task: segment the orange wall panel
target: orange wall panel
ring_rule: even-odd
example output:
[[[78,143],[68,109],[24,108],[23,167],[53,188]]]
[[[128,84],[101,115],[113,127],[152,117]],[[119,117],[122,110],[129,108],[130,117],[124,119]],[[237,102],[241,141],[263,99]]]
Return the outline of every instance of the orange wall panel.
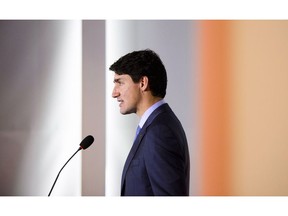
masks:
[[[200,171],[200,195],[229,195],[229,136],[229,111],[228,107],[229,101],[229,75],[230,29],[230,21],[201,21],[199,27],[200,70],[199,74],[200,78],[199,88],[200,94],[199,108],[200,112],[199,120],[200,128],[200,150],[201,154]]]

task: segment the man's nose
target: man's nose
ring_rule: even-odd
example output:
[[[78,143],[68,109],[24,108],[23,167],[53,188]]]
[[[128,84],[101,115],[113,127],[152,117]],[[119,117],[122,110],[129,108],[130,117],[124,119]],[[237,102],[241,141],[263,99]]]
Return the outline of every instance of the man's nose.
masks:
[[[117,98],[119,95],[119,91],[114,87],[112,92],[112,96],[113,98]]]

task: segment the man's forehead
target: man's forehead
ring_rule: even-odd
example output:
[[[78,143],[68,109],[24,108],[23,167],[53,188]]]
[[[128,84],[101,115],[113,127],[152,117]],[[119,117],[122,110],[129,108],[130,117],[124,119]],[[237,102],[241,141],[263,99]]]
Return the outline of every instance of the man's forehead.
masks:
[[[129,78],[129,75],[125,74],[121,74],[121,75],[115,73],[114,76],[114,80],[119,80],[122,79],[120,80],[125,79]]]

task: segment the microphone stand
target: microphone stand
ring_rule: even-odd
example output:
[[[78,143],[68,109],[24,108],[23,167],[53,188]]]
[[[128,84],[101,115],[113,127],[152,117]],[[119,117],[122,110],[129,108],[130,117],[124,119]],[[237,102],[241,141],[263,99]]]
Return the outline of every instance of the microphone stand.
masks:
[[[79,147],[78,149],[69,159],[60,170],[56,178],[50,191],[48,195],[48,197],[49,197],[53,189],[60,174],[63,169],[66,165],[74,156],[78,151],[82,149],[82,147]]]

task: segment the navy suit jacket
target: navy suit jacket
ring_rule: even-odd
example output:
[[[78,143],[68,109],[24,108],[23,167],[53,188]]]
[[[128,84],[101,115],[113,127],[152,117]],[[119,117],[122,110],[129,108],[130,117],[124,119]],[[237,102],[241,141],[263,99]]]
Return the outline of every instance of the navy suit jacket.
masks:
[[[122,174],[121,187],[121,196],[189,196],[189,187],[190,167],[188,146],[185,133],[180,122],[168,104],[163,104],[152,112],[135,140],[127,158]]]

